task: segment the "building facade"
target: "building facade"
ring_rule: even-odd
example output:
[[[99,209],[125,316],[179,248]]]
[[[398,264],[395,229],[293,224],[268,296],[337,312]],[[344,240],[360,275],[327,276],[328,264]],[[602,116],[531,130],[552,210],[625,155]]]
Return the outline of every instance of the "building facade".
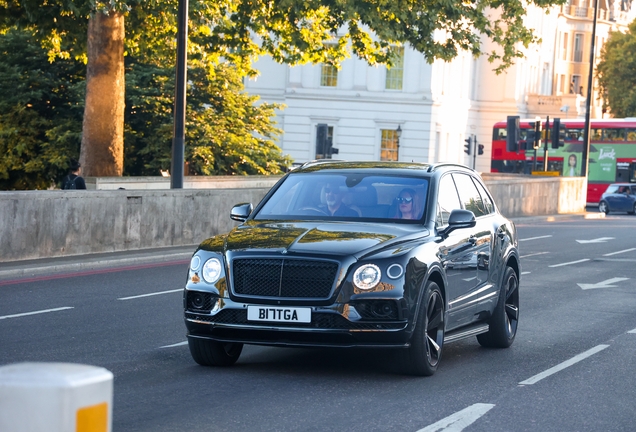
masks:
[[[536,8],[527,10],[526,23],[542,40],[525,50],[525,57],[519,60],[504,73],[497,75],[484,55],[476,59],[464,52],[450,62],[436,61],[429,64],[424,56],[405,46],[393,68],[369,66],[365,61],[355,58],[344,61],[339,70],[328,65],[307,65],[292,67],[276,63],[269,58],[263,58],[256,64],[261,76],[245,83],[246,90],[266,101],[284,104],[285,108],[277,113],[277,124],[284,132],[278,144],[297,164],[325,156],[325,141],[338,151],[334,158],[346,160],[388,160],[461,163],[483,172],[490,171],[490,147],[493,124],[513,114],[525,118],[584,117],[591,49],[594,6],[583,0],[570,0],[568,4],[546,11]],[[623,31],[634,17],[630,1],[599,0],[595,44],[596,62],[610,31]],[[484,148],[483,154],[465,154],[465,142],[472,135]],[[591,117],[602,117],[601,104],[595,89]],[[487,52],[497,48],[484,38],[482,51]]]

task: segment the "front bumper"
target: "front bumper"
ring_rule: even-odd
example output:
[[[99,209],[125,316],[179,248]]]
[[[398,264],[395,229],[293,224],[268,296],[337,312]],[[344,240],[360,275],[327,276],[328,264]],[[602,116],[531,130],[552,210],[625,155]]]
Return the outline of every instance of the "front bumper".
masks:
[[[219,341],[273,346],[324,347],[407,347],[411,334],[408,321],[399,314],[398,319],[364,319],[356,309],[356,305],[344,304],[336,304],[326,307],[312,307],[311,323],[256,322],[247,320],[247,304],[233,302],[229,298],[218,299],[216,306],[210,311],[199,311],[185,308],[185,322],[188,332],[188,337],[204,338]]]

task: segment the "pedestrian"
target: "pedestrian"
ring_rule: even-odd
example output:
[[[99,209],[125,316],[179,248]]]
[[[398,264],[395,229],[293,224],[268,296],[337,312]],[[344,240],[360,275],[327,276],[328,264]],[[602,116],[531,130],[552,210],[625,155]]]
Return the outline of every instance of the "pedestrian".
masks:
[[[64,179],[62,183],[62,189],[66,190],[81,189],[86,189],[86,185],[84,180],[81,176],[81,164],[76,161],[71,161],[70,172]]]

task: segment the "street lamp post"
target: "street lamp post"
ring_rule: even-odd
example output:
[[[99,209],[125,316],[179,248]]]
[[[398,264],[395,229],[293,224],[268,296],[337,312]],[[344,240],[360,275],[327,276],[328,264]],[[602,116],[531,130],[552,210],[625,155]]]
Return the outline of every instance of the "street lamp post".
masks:
[[[178,5],[177,52],[175,87],[174,118],[171,170],[171,189],[183,189],[184,171],[185,122],[186,111],[187,57],[188,21],[188,0],[179,0]]]
[[[591,101],[593,90],[593,76],[595,56],[595,39],[597,22],[598,8],[598,0],[595,0],[594,5],[594,14],[592,35],[590,57],[588,80],[588,86],[586,102],[586,111],[585,118],[584,135],[583,139],[584,145],[582,156],[581,176],[586,177],[589,163],[590,139],[590,123]]]

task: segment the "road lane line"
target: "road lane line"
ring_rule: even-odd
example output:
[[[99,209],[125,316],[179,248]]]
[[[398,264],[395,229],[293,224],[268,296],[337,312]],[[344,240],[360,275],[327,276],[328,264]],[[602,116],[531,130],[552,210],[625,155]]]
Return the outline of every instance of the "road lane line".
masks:
[[[532,273],[529,271],[524,271],[526,272],[522,272],[521,275],[524,275]]]
[[[183,289],[176,289],[174,290],[165,291],[159,292],[151,293],[128,297],[118,298],[118,300],[126,300],[135,299],[139,298],[152,296],[170,293],[179,292],[183,291]]]
[[[545,235],[543,236],[532,237],[530,238],[520,239],[517,241],[527,241],[539,239],[548,238],[552,237],[552,235]]]
[[[187,341],[183,341],[183,342],[173,344],[159,347],[160,349],[167,348],[176,347],[186,345],[189,343]]]
[[[541,380],[581,361],[609,347],[609,345],[599,345],[574,357],[566,361],[532,377],[519,383],[519,385],[531,385],[536,383]]]
[[[628,252],[636,250],[636,248],[631,248],[629,249],[623,250],[611,253],[605,254],[602,256],[611,256]]]
[[[636,329],[634,329],[632,330],[627,332],[631,334],[636,334]]]
[[[494,404],[489,404],[477,403],[453,414],[437,422],[422,429],[418,430],[418,432],[459,432],[473,423],[495,406]]]
[[[4,316],[0,316],[0,320],[3,319],[13,318],[27,316],[38,314],[53,312],[65,310],[69,309],[73,309],[73,307],[62,307],[58,308],[50,309],[24,313],[9,315]]]
[[[563,263],[559,264],[551,265],[548,267],[557,267],[569,265],[590,261],[590,259],[581,259],[583,260],[578,260],[576,261]]]
[[[537,252],[539,253],[534,253],[526,255],[520,256],[520,258],[525,258],[538,255],[549,254],[549,252]]]

